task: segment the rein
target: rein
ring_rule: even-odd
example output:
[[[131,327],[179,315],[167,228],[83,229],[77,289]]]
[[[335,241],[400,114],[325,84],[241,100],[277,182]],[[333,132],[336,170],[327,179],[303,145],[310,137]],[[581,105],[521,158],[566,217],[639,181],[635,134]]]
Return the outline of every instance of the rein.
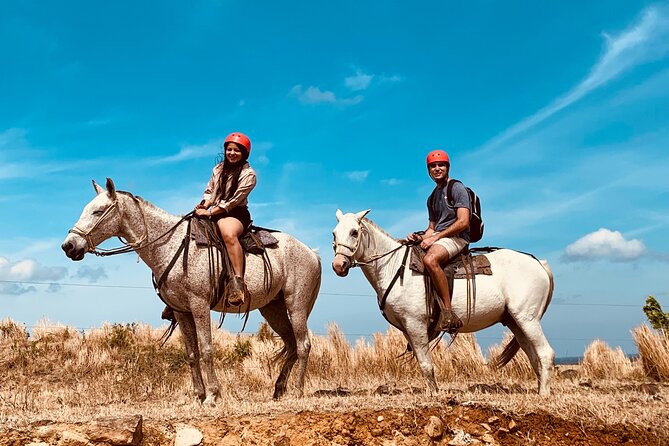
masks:
[[[132,242],[124,240],[120,237],[117,238],[126,246],[109,249],[97,248],[96,244],[92,242],[91,232],[107,217],[111,214],[112,210],[117,209],[120,213],[120,207],[118,203],[118,198],[115,198],[110,206],[106,208],[104,212],[92,227],[86,231],[82,229],[75,224],[73,228],[68,231],[68,233],[73,233],[80,236],[86,240],[88,248],[87,252],[101,257],[127,253],[145,248],[152,245],[164,237],[175,229],[184,222],[191,219],[194,215],[194,210],[185,215],[175,224],[161,235],[145,244],[148,237],[148,225],[146,221],[146,216],[140,205],[140,210],[144,225],[144,234],[138,241]],[[136,198],[132,196],[133,200],[137,202]]]

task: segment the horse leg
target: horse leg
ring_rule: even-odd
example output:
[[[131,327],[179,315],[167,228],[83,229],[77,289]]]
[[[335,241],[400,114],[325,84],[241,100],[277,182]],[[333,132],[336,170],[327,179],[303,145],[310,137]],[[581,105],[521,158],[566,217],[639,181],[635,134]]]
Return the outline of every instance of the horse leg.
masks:
[[[529,358],[538,380],[538,393],[542,396],[550,396],[550,377],[554,359],[554,352],[544,335],[542,328],[538,319],[525,320],[520,318],[518,320],[514,319],[508,321],[508,327],[513,332],[521,347],[525,352]]]
[[[203,302],[202,305],[191,305],[192,315],[195,327],[202,360],[207,381],[206,386],[206,397],[203,403],[210,406],[215,405],[216,399],[220,397],[220,384],[215,372],[213,356],[210,310],[207,302]]]
[[[297,359],[297,352],[296,341],[290,321],[288,317],[285,301],[281,293],[277,298],[259,310],[262,315],[267,321],[271,328],[280,336],[284,343],[282,351],[277,355],[277,359],[283,357],[284,361],[275,385],[275,389],[273,398],[277,399],[284,395],[286,391],[287,383],[292,368]]]
[[[409,343],[413,351],[422,373],[428,384],[428,390],[431,396],[438,393],[439,389],[435,378],[434,367],[431,354],[429,350],[429,341],[425,325],[418,330],[411,329],[405,326],[406,330],[403,334]]]
[[[197,340],[197,335],[193,318],[190,313],[175,312],[173,312],[180,328],[184,343],[187,357],[187,362],[190,368],[193,385],[196,395],[200,402],[204,401],[205,397],[205,391],[204,384],[201,372],[199,350]]]

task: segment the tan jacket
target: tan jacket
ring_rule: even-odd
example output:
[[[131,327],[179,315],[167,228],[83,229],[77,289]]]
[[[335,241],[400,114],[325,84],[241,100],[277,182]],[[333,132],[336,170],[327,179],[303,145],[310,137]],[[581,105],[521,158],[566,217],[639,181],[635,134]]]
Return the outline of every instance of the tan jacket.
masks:
[[[239,206],[247,206],[248,202],[248,196],[256,184],[256,174],[247,161],[242,168],[239,178],[237,190],[228,200],[224,200],[222,196],[223,191],[219,190],[220,181],[220,177],[222,173],[223,163],[217,164],[213,169],[212,176],[204,192],[204,199],[210,201],[213,206],[217,206],[227,211]],[[226,183],[226,188],[231,186],[232,178],[228,177]]]

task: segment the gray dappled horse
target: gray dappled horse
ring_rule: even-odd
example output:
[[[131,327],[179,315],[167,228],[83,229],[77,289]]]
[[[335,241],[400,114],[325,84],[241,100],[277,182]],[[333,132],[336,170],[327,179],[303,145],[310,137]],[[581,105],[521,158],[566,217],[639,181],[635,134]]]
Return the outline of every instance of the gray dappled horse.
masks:
[[[476,275],[476,296],[468,310],[466,279],[455,279],[452,301],[453,310],[462,320],[464,325],[459,332],[475,332],[501,322],[511,330],[514,336],[493,364],[501,367],[509,362],[521,347],[526,353],[537,376],[539,394],[545,396],[550,394],[550,375],[554,358],[554,353],[543,333],[540,321],[550,302],[553,290],[553,275],[547,263],[536,259],[529,255],[506,249],[499,249],[487,254],[493,275]],[[346,276],[352,266],[359,264],[364,274],[376,292],[380,304],[388,288],[395,282],[386,297],[382,310],[389,321],[403,332],[413,351],[431,392],[438,391],[429,345],[440,333],[429,329],[429,317],[426,303],[424,279],[422,275],[405,267],[401,280],[393,280],[404,258],[405,247],[364,216],[370,211],[344,214],[338,209],[336,215],[338,222],[333,232],[335,255],[332,266],[338,276]]]
[[[321,281],[320,259],[314,251],[291,236],[283,233],[274,233],[279,245],[266,249],[272,269],[271,283],[266,284],[263,260],[257,255],[246,255],[245,278],[251,298],[239,308],[223,307],[221,303],[214,307],[214,311],[241,313],[257,308],[284,343],[283,354],[285,359],[275,385],[274,398],[282,396],[286,392],[287,381],[293,366],[297,360],[297,390],[302,395],[310,345],[307,320],[318,294]],[[108,177],[105,190],[93,181],[97,196],[85,206],[79,219],[62,244],[62,248],[71,260],[82,260],[86,252],[94,252],[97,245],[114,236],[123,237],[128,247],[125,251],[134,250],[158,278],[177,252],[186,232],[186,223],[179,224],[180,217],[175,216],[128,192],[116,191],[113,182]],[[183,336],[194,388],[198,398],[208,404],[213,404],[220,395],[220,385],[214,369],[210,311],[211,282],[209,276],[209,260],[206,248],[197,248],[191,240],[186,271],[181,260],[175,263],[160,290],[161,296],[169,306],[173,308]],[[200,368],[200,357],[203,363],[206,379],[206,388]]]

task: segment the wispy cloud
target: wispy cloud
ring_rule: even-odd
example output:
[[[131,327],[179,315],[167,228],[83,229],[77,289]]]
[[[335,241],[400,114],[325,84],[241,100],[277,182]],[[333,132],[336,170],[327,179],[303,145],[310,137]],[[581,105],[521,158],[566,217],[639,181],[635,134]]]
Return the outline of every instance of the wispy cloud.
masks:
[[[106,272],[104,268],[100,267],[95,268],[85,265],[78,269],[74,277],[87,280],[90,283],[97,283],[100,279],[104,279],[108,277]]]
[[[345,84],[350,90],[354,91],[358,91],[367,89],[371,83],[374,77],[374,74],[366,74],[359,70],[358,70],[355,75],[345,78]]]
[[[603,34],[605,41],[605,50],[586,78],[568,92],[534,114],[524,119],[507,129],[485,144],[483,149],[493,148],[526,131],[600,87],[619,77],[636,66],[665,57],[669,51],[669,6],[663,5],[653,5],[644,9],[635,23],[617,35]]]
[[[318,86],[310,86],[305,90],[301,84],[294,86],[291,90],[291,95],[297,98],[300,103],[305,104],[312,104],[327,103],[339,105],[354,105],[360,103],[363,99],[363,95],[357,95],[351,98],[344,98],[338,97],[334,92],[327,90],[323,91]]]
[[[350,180],[351,181],[358,182],[362,182],[366,180],[369,174],[368,170],[364,171],[353,171],[347,172],[344,174],[346,178]]]
[[[604,228],[602,228],[597,231],[587,234],[565,248],[564,258],[569,261],[590,261],[604,259],[623,262],[636,260],[646,254],[646,248],[642,241],[636,239],[626,240],[624,236],[618,231],[614,231]]]
[[[403,184],[404,181],[400,179],[394,178],[390,178],[388,179],[382,179],[381,182],[383,184],[391,186],[395,186],[398,185]]]
[[[212,141],[202,145],[188,145],[181,148],[176,154],[163,157],[152,158],[147,161],[151,164],[164,164],[175,163],[183,161],[208,157],[211,157],[217,154],[221,149],[223,139]]]

